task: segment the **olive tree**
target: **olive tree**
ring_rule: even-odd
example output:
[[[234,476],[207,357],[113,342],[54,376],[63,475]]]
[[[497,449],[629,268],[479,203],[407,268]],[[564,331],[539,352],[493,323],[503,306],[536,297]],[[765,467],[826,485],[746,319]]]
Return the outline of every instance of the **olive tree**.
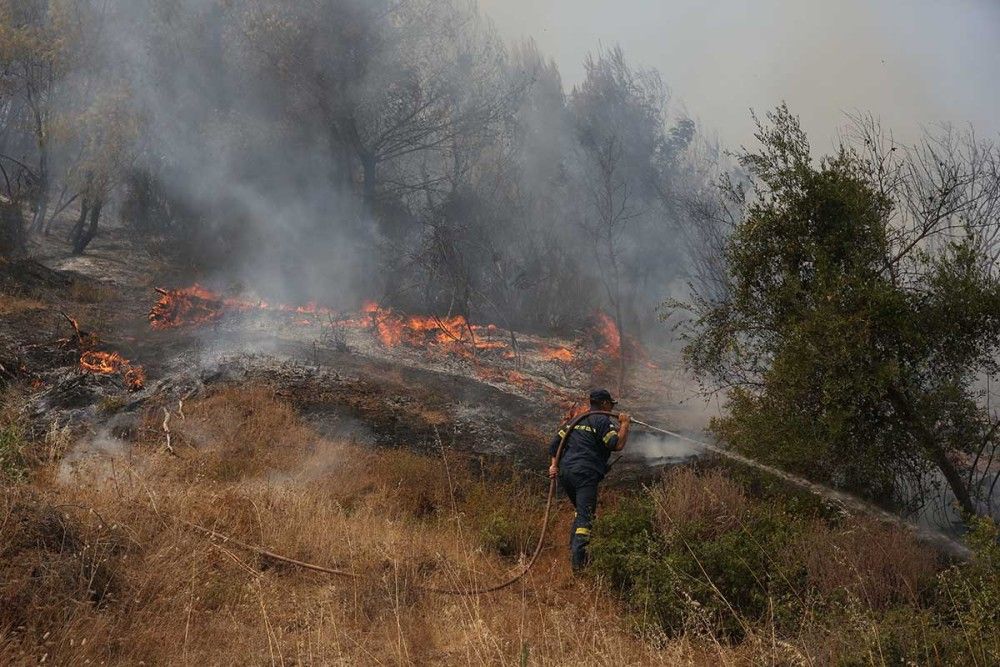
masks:
[[[914,481],[943,480],[964,513],[985,512],[994,485],[981,483],[984,476],[997,473],[989,457],[996,448],[999,422],[984,400],[981,379],[995,373],[1000,345],[1000,283],[989,248],[997,226],[998,174],[985,167],[997,154],[991,145],[973,142],[974,151],[943,150],[951,141],[930,139],[913,149],[898,145],[865,119],[855,125],[857,141],[816,162],[798,121],[784,105],[757,123],[759,147],[738,156],[749,183],[728,188],[729,199],[742,207],[724,247],[725,288],[695,297],[686,348],[687,362],[708,390],[723,391],[728,397],[728,414],[714,421],[712,428],[738,451],[881,500],[904,500]]]

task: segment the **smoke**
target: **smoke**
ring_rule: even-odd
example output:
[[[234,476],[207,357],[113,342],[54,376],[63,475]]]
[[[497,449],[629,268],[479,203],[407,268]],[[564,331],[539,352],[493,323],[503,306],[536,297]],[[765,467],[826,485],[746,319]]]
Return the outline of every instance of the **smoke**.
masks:
[[[675,437],[656,434],[643,431],[636,431],[630,435],[626,453],[627,458],[633,461],[639,458],[646,465],[661,465],[680,462],[703,454],[705,449],[691,442]]]
[[[821,0],[724,0],[708,4],[694,0],[624,0],[612,3],[595,0],[479,0],[504,35],[510,39],[535,38],[541,49],[552,55],[570,86],[584,79],[581,56],[599,44],[621,44],[636,62],[658,69],[686,102],[687,109],[731,148],[752,142],[753,127],[747,110],[765,111],[785,99],[811,135],[832,139],[846,112],[862,111],[875,113],[905,141],[916,140],[922,126],[940,122],[971,123],[986,135],[1000,132],[1000,89],[994,83],[1000,74],[1000,4],[989,0],[964,0],[949,3],[903,0],[825,2]]]
[[[112,480],[120,470],[129,452],[129,444],[114,435],[111,426],[104,426],[97,433],[82,437],[70,446],[65,454],[59,461],[57,476],[60,482],[67,483],[84,480],[95,483],[102,483]]]
[[[326,141],[304,130],[291,108],[279,109],[285,92],[273,80],[263,76],[244,35],[248,15],[208,0],[174,0],[163,2],[114,2],[104,18],[102,45],[139,118],[142,130],[134,165],[137,170],[153,174],[175,208],[170,214],[182,220],[191,252],[215,252],[201,262],[214,268],[216,279],[238,291],[248,286],[270,298],[285,300],[321,298],[335,307],[355,307],[365,279],[370,279],[373,245],[366,232],[371,226],[360,200],[350,192]]]

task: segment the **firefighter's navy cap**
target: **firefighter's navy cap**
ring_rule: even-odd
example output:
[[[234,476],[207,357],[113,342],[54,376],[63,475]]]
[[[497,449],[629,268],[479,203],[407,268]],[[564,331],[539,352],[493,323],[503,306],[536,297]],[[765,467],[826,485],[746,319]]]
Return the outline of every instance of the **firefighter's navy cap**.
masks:
[[[609,401],[613,404],[618,403],[612,396],[610,392],[606,389],[601,388],[599,389],[595,389],[591,391],[589,397],[591,403],[597,403],[603,401]]]

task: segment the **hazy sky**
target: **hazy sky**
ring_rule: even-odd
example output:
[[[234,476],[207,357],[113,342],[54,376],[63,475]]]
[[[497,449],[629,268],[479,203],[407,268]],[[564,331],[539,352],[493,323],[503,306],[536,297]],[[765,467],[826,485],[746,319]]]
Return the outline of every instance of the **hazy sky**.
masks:
[[[752,139],[749,109],[764,111],[784,99],[800,115],[816,147],[827,148],[835,138],[846,112],[861,110],[877,113],[902,139],[915,136],[920,126],[942,121],[973,124],[979,133],[1000,139],[1000,0],[479,0],[507,40],[534,37],[543,51],[556,60],[568,87],[582,79],[584,54],[598,45],[620,44],[633,63],[657,68],[690,115],[730,147]]]

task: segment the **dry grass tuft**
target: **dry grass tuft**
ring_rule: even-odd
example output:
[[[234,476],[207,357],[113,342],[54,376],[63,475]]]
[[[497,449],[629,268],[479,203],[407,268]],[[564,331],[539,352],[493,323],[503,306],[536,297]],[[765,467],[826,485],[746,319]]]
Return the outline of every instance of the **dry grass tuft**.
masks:
[[[7,488],[0,503],[0,512],[5,518],[0,527],[0,611],[0,628],[24,629],[33,626],[58,626],[68,621],[80,604],[97,609],[116,588],[115,573],[107,558],[117,547],[113,540],[95,539],[93,533],[77,523],[67,512],[68,508],[57,506],[22,487]]]
[[[11,294],[0,294],[0,316],[9,316],[31,310],[38,310],[48,308],[48,306],[40,301],[35,299],[22,297]]]
[[[885,609],[895,603],[916,603],[918,594],[935,575],[937,570],[935,554],[920,545],[910,533],[866,517],[857,517],[850,520],[847,524],[833,528],[821,522],[814,522],[808,531],[799,536],[784,556],[788,561],[805,564],[808,586],[824,598],[831,598],[844,595],[862,601],[868,609]]]
[[[258,476],[266,470],[284,470],[294,465],[319,438],[301,422],[291,405],[281,400],[267,387],[226,388],[204,400],[195,402],[185,408],[185,418],[173,417],[169,425],[176,449],[182,450],[187,465],[172,468],[188,480],[206,478],[218,481],[233,481]],[[162,431],[163,412],[155,409],[148,416],[145,430],[150,433]]]
[[[738,527],[742,517],[749,506],[749,502],[741,487],[719,470],[710,470],[700,475],[687,466],[673,469],[665,474],[661,482],[652,492],[661,528],[668,534],[675,526],[687,526],[693,529],[696,536],[707,538],[714,537]]]
[[[75,280],[69,288],[69,295],[70,299],[78,303],[91,304],[98,304],[114,298],[116,292],[113,287],[89,280]]]

